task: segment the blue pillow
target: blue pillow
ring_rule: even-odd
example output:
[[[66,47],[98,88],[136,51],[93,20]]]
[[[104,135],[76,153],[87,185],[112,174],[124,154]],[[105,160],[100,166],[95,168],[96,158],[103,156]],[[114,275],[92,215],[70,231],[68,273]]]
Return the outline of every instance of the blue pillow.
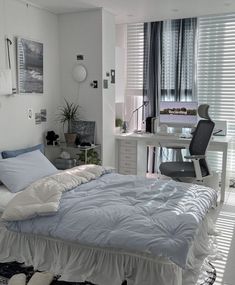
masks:
[[[39,144],[37,145],[32,147],[21,149],[9,151],[3,151],[2,154],[2,158],[7,159],[5,158],[10,158],[15,157],[22,154],[30,152],[37,150],[40,150],[43,154],[44,152],[44,146],[43,144]]]
[[[14,193],[22,190],[27,187],[32,183],[44,177],[52,175],[58,173],[58,171],[50,161],[37,149],[36,151],[25,153],[16,157],[5,159],[0,159],[0,179],[3,183],[10,191]]]

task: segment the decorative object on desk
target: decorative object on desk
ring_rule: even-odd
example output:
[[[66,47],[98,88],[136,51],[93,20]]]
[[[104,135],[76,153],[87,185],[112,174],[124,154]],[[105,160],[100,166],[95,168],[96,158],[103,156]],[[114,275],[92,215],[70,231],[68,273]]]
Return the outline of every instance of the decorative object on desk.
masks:
[[[81,64],[76,64],[73,69],[73,77],[75,81],[79,83],[85,81],[85,80],[87,76],[87,71],[85,67]]]
[[[128,128],[128,126],[127,121],[124,121],[122,126],[123,132],[124,133],[126,133]]]
[[[162,124],[161,123],[160,128],[159,132],[165,133],[163,132],[167,133],[168,127],[166,124]]]
[[[77,104],[69,102],[65,99],[64,98],[65,104],[65,106],[63,106],[59,107],[59,113],[57,116],[60,122],[63,123],[63,128],[65,123],[69,124],[68,125],[68,129],[67,133],[64,133],[65,139],[67,144],[71,145],[75,144],[76,136],[77,138],[77,133],[72,130],[72,122],[78,119],[79,116],[78,111],[78,110],[80,106]]]
[[[66,152],[67,151],[62,151],[60,155],[60,158],[65,159],[70,159],[71,157],[70,153]]]
[[[85,148],[84,146],[84,151],[81,151],[80,155],[79,153],[79,161],[83,162],[81,163],[92,164],[97,164],[97,165],[101,164],[101,159],[100,161],[99,155],[97,151],[93,149],[87,150],[87,159],[85,156]],[[83,150],[82,147],[81,150]]]
[[[47,144],[48,145],[58,145],[59,143],[59,135],[58,135],[53,131],[48,131],[46,136]]]
[[[31,93],[42,94],[43,92],[43,44],[35,41],[29,40],[22,38],[17,38],[17,50],[18,72],[18,85],[19,93],[23,94],[27,93]]]
[[[76,120],[72,121],[72,132],[77,134],[76,145],[80,145],[80,144],[85,142],[87,143],[94,144],[95,142],[95,121],[74,121]]]

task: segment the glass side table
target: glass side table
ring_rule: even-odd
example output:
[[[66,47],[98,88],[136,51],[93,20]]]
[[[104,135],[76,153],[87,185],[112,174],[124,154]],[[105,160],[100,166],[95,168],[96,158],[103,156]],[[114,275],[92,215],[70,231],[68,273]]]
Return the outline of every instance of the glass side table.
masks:
[[[79,160],[83,164],[87,164],[89,161],[89,151],[92,150],[97,150],[98,155],[98,159],[100,162],[101,158],[101,146],[100,144],[88,146],[84,146],[68,145],[65,143],[60,143],[60,145],[54,146],[45,146],[45,154],[50,161],[55,161],[55,159],[59,158],[62,151],[65,151],[69,153],[71,159],[76,159],[76,160],[78,164],[76,165],[79,165]],[[84,153],[83,158],[83,160],[79,159],[82,153]]]
[[[100,145],[93,145],[89,146],[77,146],[77,149],[79,149],[79,151],[84,151],[84,164],[87,164],[88,158],[88,151],[91,150],[99,149],[100,147]]]

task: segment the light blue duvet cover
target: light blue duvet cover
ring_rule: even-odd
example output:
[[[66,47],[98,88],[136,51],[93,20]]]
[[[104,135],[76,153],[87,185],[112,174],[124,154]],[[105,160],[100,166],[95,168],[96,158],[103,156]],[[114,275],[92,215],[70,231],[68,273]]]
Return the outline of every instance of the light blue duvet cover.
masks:
[[[123,249],[128,251],[149,253],[154,256],[165,256],[181,267],[185,268],[189,249],[193,242],[199,226],[209,209],[216,204],[217,194],[213,189],[196,185],[163,180],[147,179],[143,177],[119,175],[111,172],[63,194],[60,203],[59,211],[55,214],[23,221],[8,222],[7,226],[9,230],[25,233],[36,234],[52,237],[63,240],[96,247]]]

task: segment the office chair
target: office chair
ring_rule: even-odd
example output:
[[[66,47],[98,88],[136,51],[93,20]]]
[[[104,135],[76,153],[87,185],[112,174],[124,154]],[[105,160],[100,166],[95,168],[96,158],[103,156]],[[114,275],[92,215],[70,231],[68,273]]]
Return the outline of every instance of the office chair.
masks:
[[[205,153],[210,140],[212,135],[215,124],[210,118],[208,113],[209,105],[204,104],[199,106],[198,111],[199,116],[205,119],[199,121],[196,128],[193,133],[193,136],[190,143],[189,147],[189,151],[190,155],[184,157],[192,161],[172,162],[167,162],[161,163],[159,167],[161,174],[172,178],[179,181],[188,181],[189,177],[192,180],[203,181],[203,178],[211,175],[211,173],[207,163]]]

